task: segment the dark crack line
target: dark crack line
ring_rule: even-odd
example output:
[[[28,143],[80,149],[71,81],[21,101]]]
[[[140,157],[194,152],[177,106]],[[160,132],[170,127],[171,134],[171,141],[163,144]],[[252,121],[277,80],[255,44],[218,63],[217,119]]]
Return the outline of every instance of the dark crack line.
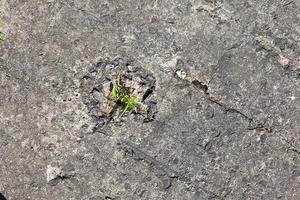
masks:
[[[294,1],[290,1],[286,3],[282,6],[284,7],[288,6],[294,3]]]
[[[204,94],[204,99],[208,102],[212,104],[214,104],[218,106],[226,113],[234,113],[240,116],[245,120],[248,122],[247,130],[251,130],[264,131],[271,133],[273,131],[272,127],[268,127],[263,125],[259,125],[253,126],[252,123],[254,120],[254,118],[249,116],[241,111],[237,109],[227,105],[214,98],[210,93],[208,84],[206,84],[196,79],[191,80],[191,78],[184,79],[179,77],[176,73],[177,72],[174,72],[172,78],[174,77],[179,79],[185,81],[186,84],[193,86],[193,88],[194,88]]]
[[[252,120],[253,119],[237,109],[231,107],[224,104],[212,97],[208,90],[208,85],[204,84],[201,82],[197,80],[193,80],[191,83],[195,88],[201,91],[205,94],[205,99],[210,102],[217,105],[222,108],[225,112],[234,113],[235,113],[241,116],[245,119],[246,119],[250,124]]]
[[[283,134],[279,134],[280,138],[286,143],[288,147],[288,151],[291,151],[299,155],[300,155],[300,150],[293,144],[287,139],[283,136],[281,135]]]
[[[229,106],[215,99],[209,92],[208,85],[205,84],[197,80],[193,80],[192,82],[186,81],[188,82],[192,85],[198,90],[204,93],[204,96],[205,100],[220,107],[225,113],[234,113],[240,116],[248,122],[248,125],[247,130],[265,131],[269,133],[270,133],[274,130],[272,129],[274,128],[265,126],[265,122],[263,125],[259,125],[253,126],[251,125],[254,120],[254,118],[247,115],[241,111],[235,108]]]
[[[252,119],[242,112],[236,109],[226,105],[222,103],[217,100],[216,100],[208,94],[207,93],[206,98],[207,100],[212,103],[217,105],[222,108],[225,112],[234,113],[235,113],[241,116],[245,119],[250,123],[251,123]]]

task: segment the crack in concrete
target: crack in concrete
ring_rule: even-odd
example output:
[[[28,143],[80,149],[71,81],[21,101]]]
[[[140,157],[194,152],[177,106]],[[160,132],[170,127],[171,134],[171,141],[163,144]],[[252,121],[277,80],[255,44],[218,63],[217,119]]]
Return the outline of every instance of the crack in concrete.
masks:
[[[296,147],[293,143],[283,136],[280,132],[282,130],[277,131],[279,132],[279,137],[286,143],[288,147],[288,151],[291,151],[299,155],[300,155],[300,149]]]
[[[204,97],[206,101],[212,104],[214,104],[218,106],[226,113],[234,113],[242,117],[242,118],[248,122],[248,125],[247,130],[253,130],[270,132],[274,131],[272,127],[265,126],[266,123],[263,124],[253,125],[254,121],[255,123],[254,117],[248,115],[241,111],[236,108],[227,105],[214,98],[209,91],[209,85],[202,82],[192,77],[185,73],[184,72],[185,76],[179,76],[182,74],[177,72],[181,70],[178,70],[173,73],[173,76],[178,78],[186,82],[187,84],[192,86],[199,91],[204,94]]]
[[[226,113],[235,113],[239,115],[247,121],[248,121],[248,125],[247,129],[250,130],[265,131],[270,133],[271,131],[272,133],[272,127],[268,127],[264,125],[266,124],[260,125],[254,125],[253,127],[254,117],[251,117],[241,111],[237,109],[227,105],[214,98],[209,92],[209,86],[197,80],[193,80],[191,83],[195,88],[203,92],[207,101],[218,106]]]

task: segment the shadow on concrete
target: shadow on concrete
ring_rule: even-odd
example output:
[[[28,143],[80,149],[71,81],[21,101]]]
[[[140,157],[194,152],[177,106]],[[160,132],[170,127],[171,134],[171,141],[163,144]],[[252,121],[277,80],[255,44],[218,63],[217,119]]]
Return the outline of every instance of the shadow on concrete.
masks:
[[[0,195],[0,200],[7,200],[2,194],[1,192]]]

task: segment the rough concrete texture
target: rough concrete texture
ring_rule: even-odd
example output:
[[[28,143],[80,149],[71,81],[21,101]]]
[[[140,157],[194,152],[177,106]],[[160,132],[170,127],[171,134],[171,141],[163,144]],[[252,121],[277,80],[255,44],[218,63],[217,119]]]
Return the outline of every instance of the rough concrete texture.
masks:
[[[101,200],[105,199],[122,200],[197,200],[219,199],[230,200],[300,200],[300,0],[46,0],[1,0],[0,5],[1,32],[6,35],[0,49],[0,192],[9,200]],[[142,88],[139,94],[146,97],[141,102],[147,106],[146,113],[133,112],[121,115],[117,108],[105,112],[107,93],[121,68],[136,89]]]

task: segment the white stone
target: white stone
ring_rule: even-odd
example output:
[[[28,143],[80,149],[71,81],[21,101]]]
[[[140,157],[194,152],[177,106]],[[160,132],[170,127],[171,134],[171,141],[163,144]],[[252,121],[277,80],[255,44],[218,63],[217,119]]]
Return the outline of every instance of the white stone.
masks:
[[[48,183],[53,180],[57,178],[62,172],[62,170],[60,168],[51,166],[52,165],[48,165],[47,168],[46,172],[47,176],[47,181]]]

